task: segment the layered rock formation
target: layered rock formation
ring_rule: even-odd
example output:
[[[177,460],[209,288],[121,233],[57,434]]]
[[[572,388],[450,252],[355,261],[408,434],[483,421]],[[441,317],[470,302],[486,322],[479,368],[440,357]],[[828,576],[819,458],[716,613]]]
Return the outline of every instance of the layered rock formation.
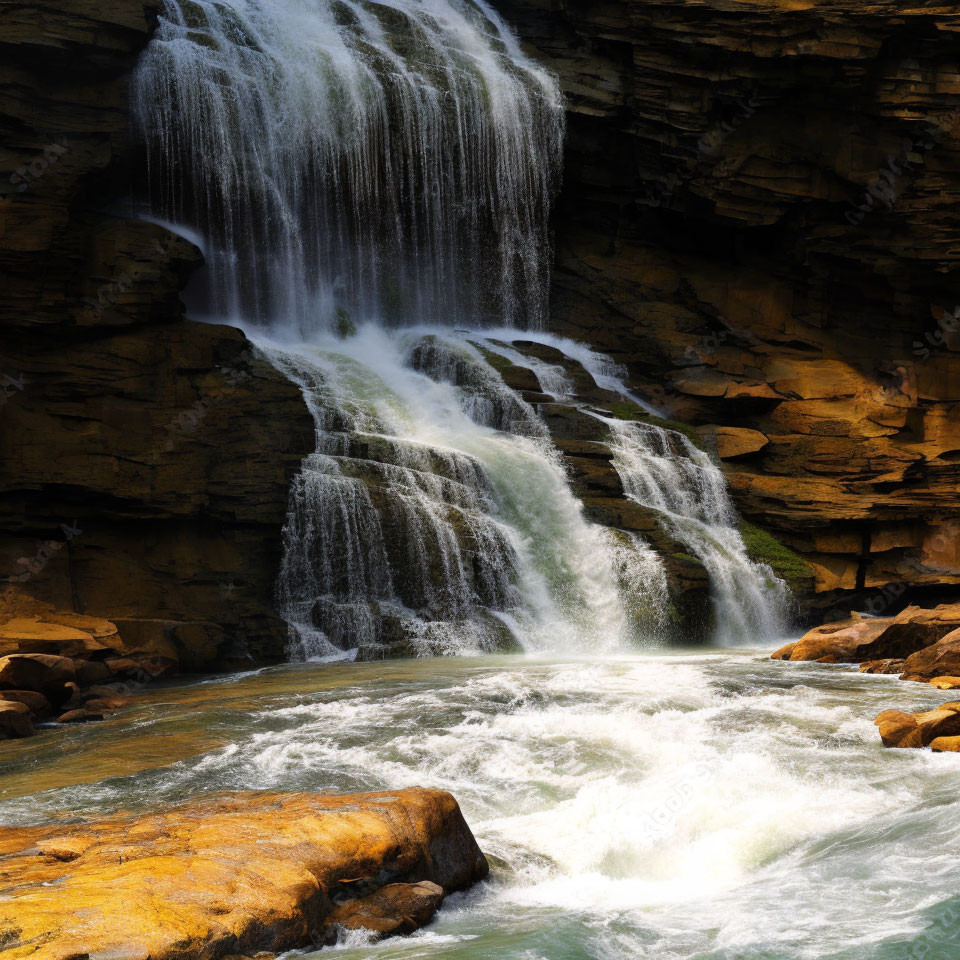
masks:
[[[883,594],[885,585],[899,585],[916,597],[960,584],[960,328],[956,279],[960,254],[960,12],[946,4],[814,0],[805,4],[718,0],[588,3],[559,0],[500,0],[498,6],[560,77],[570,104],[565,179],[555,223],[558,253],[553,290],[553,321],[563,331],[590,342],[626,364],[636,389],[658,402],[667,414],[713,432],[741,511],[781,535],[814,566],[822,605],[840,612],[865,599],[884,613],[903,605],[905,593]]]
[[[0,592],[0,739],[27,737],[36,732],[34,724],[49,722],[70,723],[101,719],[128,704],[135,689],[155,679],[177,673],[182,667],[194,669],[216,661],[222,639],[220,628],[210,623],[130,619],[110,620],[56,608],[8,586]]]
[[[633,386],[716,447],[743,514],[808,560],[823,607],[840,611],[867,600],[878,613],[960,584],[960,368],[956,295],[960,15],[948,6],[818,0],[804,5],[713,0],[585,4],[547,0],[500,0],[497,5],[560,76],[570,105],[565,184],[555,219],[558,256],[553,293],[554,325],[623,361]],[[176,631],[189,623],[216,634],[214,661],[281,656],[285,633],[270,604],[290,478],[313,444],[311,420],[296,389],[256,356],[240,332],[183,320],[179,291],[200,259],[195,247],[160,226],[127,219],[117,202],[129,185],[127,76],[148,39],[156,11],[139,0],[45,0],[28,8],[12,8],[0,26],[0,268],[5,295],[0,305],[0,574],[63,609]],[[615,527],[649,526],[649,518],[612,512],[609,464],[579,431],[562,409],[546,411],[593,516]],[[694,566],[675,574],[703,581]]]
[[[404,932],[428,922],[445,894],[466,888],[486,876],[488,866],[451,794],[441,791],[413,788],[390,793],[335,796],[242,794],[210,798],[156,814],[116,817],[93,823],[0,829],[0,956],[7,960],[66,960],[80,956],[117,955],[172,960],[201,956],[210,960],[238,954],[275,953],[335,941],[339,929],[369,928],[376,936]]]
[[[0,26],[0,136],[5,147],[0,155],[0,332],[0,576],[60,608],[126,621],[125,634],[201,632],[208,640],[183,657],[186,670],[251,655],[260,660],[282,657],[286,628],[271,608],[290,478],[313,443],[313,425],[298,390],[258,357],[239,330],[185,321],[178,293],[200,257],[194,246],[157,225],[127,219],[115,202],[129,188],[123,167],[129,154],[127,78],[150,34],[156,6],[135,0],[61,0],[8,9]]]

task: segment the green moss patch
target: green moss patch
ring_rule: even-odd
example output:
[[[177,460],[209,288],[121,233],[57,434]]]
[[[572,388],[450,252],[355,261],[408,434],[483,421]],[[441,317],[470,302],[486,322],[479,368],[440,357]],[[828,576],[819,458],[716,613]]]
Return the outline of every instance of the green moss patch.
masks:
[[[769,532],[743,519],[740,526],[740,531],[750,558],[755,562],[764,563],[771,567],[778,576],[785,581],[794,592],[810,591],[814,577],[813,569],[800,555],[783,544]]]

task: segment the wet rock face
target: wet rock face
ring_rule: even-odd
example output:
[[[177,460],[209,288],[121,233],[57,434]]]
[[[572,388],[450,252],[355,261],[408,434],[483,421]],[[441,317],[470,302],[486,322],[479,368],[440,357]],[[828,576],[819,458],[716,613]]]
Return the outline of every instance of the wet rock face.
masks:
[[[804,4],[709,0],[614,3],[502,0],[497,5],[560,77],[569,103],[564,185],[555,218],[554,325],[625,362],[635,387],[676,417],[713,431],[740,511],[772,526],[811,562],[827,605],[856,590],[864,597],[888,584],[960,584],[960,354],[958,267],[960,13],[950,6],[820,0]]]
[[[65,960],[76,956],[112,955],[170,960],[199,955],[213,960],[238,954],[274,953],[331,942],[339,929],[370,929],[376,937],[408,932],[429,922],[444,894],[465,889],[486,876],[488,866],[452,795],[442,791],[413,788],[395,792],[338,796],[242,794],[206,799],[156,814],[116,817],[95,823],[0,829],[0,951],[5,959]]]
[[[201,256],[191,244],[161,227],[104,212],[128,190],[127,78],[152,30],[156,7],[133,0],[73,1],[8,12],[0,25],[0,132],[5,148],[0,165],[0,576],[59,607],[115,618],[152,619],[170,636],[202,624],[188,670],[233,657],[281,658],[287,631],[271,607],[289,481],[313,443],[313,425],[298,390],[258,357],[239,330],[185,321],[179,293]]]

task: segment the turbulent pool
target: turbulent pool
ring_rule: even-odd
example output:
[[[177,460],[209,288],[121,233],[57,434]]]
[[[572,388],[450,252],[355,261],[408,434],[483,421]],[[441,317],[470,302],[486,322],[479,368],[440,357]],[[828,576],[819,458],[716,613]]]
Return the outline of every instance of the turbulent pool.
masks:
[[[491,862],[491,880],[447,901],[434,924],[410,938],[369,946],[353,941],[334,948],[343,958],[455,958],[716,960],[720,958],[882,960],[955,958],[960,926],[960,803],[955,792],[960,759],[921,751],[884,750],[871,721],[890,702],[892,678],[862,675],[850,668],[771,662],[761,653],[736,650],[583,660],[504,656],[291,666],[153,691],[120,716],[100,724],[62,728],[7,746],[0,781],[0,820],[21,825],[66,816],[162,807],[206,792],[249,788],[283,791],[372,790],[418,784],[452,790]],[[896,685],[897,704],[911,710],[945,698],[919,685]]]

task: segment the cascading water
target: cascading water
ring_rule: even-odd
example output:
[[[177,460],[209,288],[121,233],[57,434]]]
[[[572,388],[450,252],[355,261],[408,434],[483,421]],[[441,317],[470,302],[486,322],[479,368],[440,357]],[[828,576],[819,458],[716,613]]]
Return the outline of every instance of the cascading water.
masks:
[[[530,650],[611,652],[630,636],[637,640],[654,637],[663,618],[666,591],[662,568],[648,546],[628,537],[621,541],[585,520],[539,417],[501,379],[469,342],[440,333],[392,332],[370,326],[346,342],[332,338],[309,349],[262,345],[272,362],[302,386],[316,418],[318,453],[307,460],[292,492],[280,586],[281,607],[293,629],[295,658],[342,656],[347,649],[367,658],[390,653],[438,654],[519,647]]]
[[[736,525],[738,519],[722,473],[712,459],[682,434],[656,425],[609,419],[613,439],[614,463],[628,497],[661,513],[663,525],[703,563],[710,577],[716,620],[715,638],[719,643],[736,644],[746,637],[777,637],[783,633],[790,590],[767,565],[751,561]]]
[[[544,323],[549,272],[548,213],[558,179],[563,132],[563,103],[555,80],[522,53],[512,32],[484,0],[165,0],[157,33],[137,72],[133,103],[148,158],[152,214],[198,231],[208,254],[210,316],[241,323],[274,364],[300,385],[317,424],[317,446],[292,487],[278,595],[291,628],[293,657],[482,651],[497,648],[604,650],[665,635],[670,608],[664,564],[640,536],[587,524],[541,418],[485,359],[491,350],[533,369],[541,390],[566,403],[576,392],[565,366],[514,353],[519,326],[536,328]],[[741,640],[771,626],[759,597],[726,587],[731,546],[708,551],[706,533],[692,547],[717,579],[721,618]],[[573,353],[601,386],[628,396],[607,359],[578,346]],[[695,515],[678,509],[671,522],[692,531]],[[713,538],[732,532],[704,516]]]
[[[387,324],[504,322],[534,326],[544,323],[549,268],[547,218],[559,171],[563,131],[562,99],[555,81],[521,52],[513,33],[483,0],[166,0],[156,34],[137,73],[133,101],[150,162],[153,211],[168,220],[197,227],[207,239],[213,313],[277,331],[283,326],[299,337],[368,320]]]

